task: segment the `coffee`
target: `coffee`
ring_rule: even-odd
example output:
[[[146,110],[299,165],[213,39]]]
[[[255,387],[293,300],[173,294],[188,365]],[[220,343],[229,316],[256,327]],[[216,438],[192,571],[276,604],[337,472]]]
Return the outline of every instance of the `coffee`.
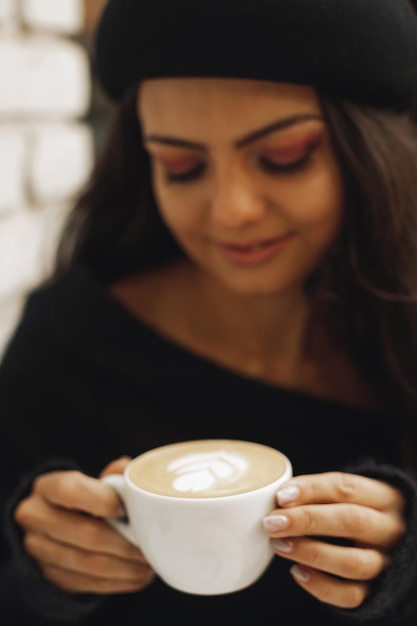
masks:
[[[166,496],[188,498],[214,498],[253,491],[276,481],[286,471],[286,463],[280,452],[267,446],[253,442],[217,439],[180,442],[150,450],[134,460],[129,469],[129,477],[133,484],[146,491]]]

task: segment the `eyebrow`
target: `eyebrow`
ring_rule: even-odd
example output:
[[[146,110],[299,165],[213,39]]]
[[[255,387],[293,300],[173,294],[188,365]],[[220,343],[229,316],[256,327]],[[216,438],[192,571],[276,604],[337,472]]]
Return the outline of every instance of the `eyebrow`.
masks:
[[[253,132],[246,136],[234,142],[234,146],[239,149],[243,148],[256,141],[273,132],[284,130],[301,123],[312,120],[323,120],[323,116],[316,114],[298,114],[285,119],[281,119]],[[144,143],[156,143],[176,147],[203,150],[206,150],[206,146],[200,143],[185,140],[178,138],[153,134],[144,137]]]

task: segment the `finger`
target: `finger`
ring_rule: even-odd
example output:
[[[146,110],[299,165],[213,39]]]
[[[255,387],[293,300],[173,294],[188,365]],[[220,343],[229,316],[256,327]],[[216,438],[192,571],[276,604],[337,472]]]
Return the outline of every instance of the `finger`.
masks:
[[[322,504],[318,505],[306,505],[273,512],[263,520],[265,530],[271,537],[318,536],[338,537],[348,539],[372,546],[390,548],[404,535],[406,528],[405,522],[402,517],[355,504]]]
[[[33,558],[39,562],[68,571],[89,576],[93,578],[103,578],[115,580],[137,581],[142,582],[144,575],[150,574],[152,570],[144,561],[140,562],[81,549],[51,541],[47,536],[30,533],[24,538],[24,544],[27,551]]]
[[[151,583],[154,578],[154,574],[144,574],[141,580],[133,580],[129,581],[125,580],[99,578],[67,571],[56,566],[52,566],[48,564],[41,564],[41,570],[46,579],[65,592],[74,593],[116,594],[136,592],[146,588]]]
[[[112,474],[122,474],[124,471],[127,465],[130,461],[132,457],[124,456],[116,460],[109,463],[102,471],[98,477],[102,478],[107,475]]]
[[[320,474],[298,476],[282,487],[277,494],[277,501],[280,506],[290,506],[307,503],[350,503],[359,504],[379,510],[394,510],[402,513],[405,509],[406,501],[401,491],[386,483],[359,475],[339,472],[329,472]]]
[[[89,550],[93,549],[98,552],[138,561],[143,563],[144,557],[139,549],[113,530],[105,521],[73,511],[68,511],[52,506],[48,502],[41,500],[34,502],[32,498],[20,503],[15,515],[16,520],[26,532],[42,533],[46,535],[53,541],[74,546],[78,548]]]
[[[284,558],[309,566],[326,573],[353,580],[362,581],[369,581],[379,576],[388,566],[391,559],[383,552],[370,548],[343,547],[320,541],[304,538],[297,539],[272,539],[271,544],[276,554]]]
[[[370,593],[370,587],[369,583],[343,580],[329,576],[311,568],[297,565],[291,568],[290,572],[297,583],[309,593],[320,601],[327,604],[341,608],[348,609],[353,609],[358,607],[363,603]]]
[[[77,471],[66,471],[62,472],[53,472],[40,476],[34,481],[33,494],[38,496],[57,506],[67,509],[81,511],[99,517],[118,517],[124,513],[115,490],[101,480],[87,476]]]

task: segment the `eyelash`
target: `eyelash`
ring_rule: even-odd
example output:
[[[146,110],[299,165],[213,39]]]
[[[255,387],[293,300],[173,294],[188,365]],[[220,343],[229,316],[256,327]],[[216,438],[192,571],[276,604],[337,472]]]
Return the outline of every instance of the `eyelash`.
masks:
[[[186,182],[197,179],[199,175],[203,173],[206,168],[206,164],[202,164],[189,171],[187,171],[181,174],[174,174],[166,173],[165,176],[167,182],[172,183],[177,183]]]
[[[259,160],[261,167],[268,173],[272,175],[289,175],[299,173],[307,169],[311,161],[312,151],[310,150],[299,160],[286,164],[278,164],[261,157]],[[192,170],[179,174],[174,174],[166,173],[165,178],[168,183],[185,183],[195,180],[203,173],[206,168],[206,164],[201,164]]]
[[[281,175],[279,174],[286,175],[295,174],[306,170],[311,163],[312,151],[310,150],[302,157],[296,161],[290,162],[286,164],[279,164],[269,160],[261,157],[260,160],[261,165],[265,171],[271,174]]]

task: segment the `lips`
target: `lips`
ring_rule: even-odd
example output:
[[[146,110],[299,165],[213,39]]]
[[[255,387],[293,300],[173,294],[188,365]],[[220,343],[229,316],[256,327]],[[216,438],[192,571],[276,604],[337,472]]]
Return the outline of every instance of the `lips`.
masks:
[[[219,244],[223,247],[229,248],[229,249],[241,252],[264,249],[269,246],[274,244],[275,242],[280,241],[284,239],[284,237],[279,237],[279,238],[260,241],[252,243],[244,244],[235,244],[231,243]]]
[[[226,242],[217,244],[218,249],[228,260],[236,264],[243,265],[256,265],[267,262],[276,256],[289,242],[294,237],[293,233],[289,233],[273,238],[248,242],[244,243]]]

